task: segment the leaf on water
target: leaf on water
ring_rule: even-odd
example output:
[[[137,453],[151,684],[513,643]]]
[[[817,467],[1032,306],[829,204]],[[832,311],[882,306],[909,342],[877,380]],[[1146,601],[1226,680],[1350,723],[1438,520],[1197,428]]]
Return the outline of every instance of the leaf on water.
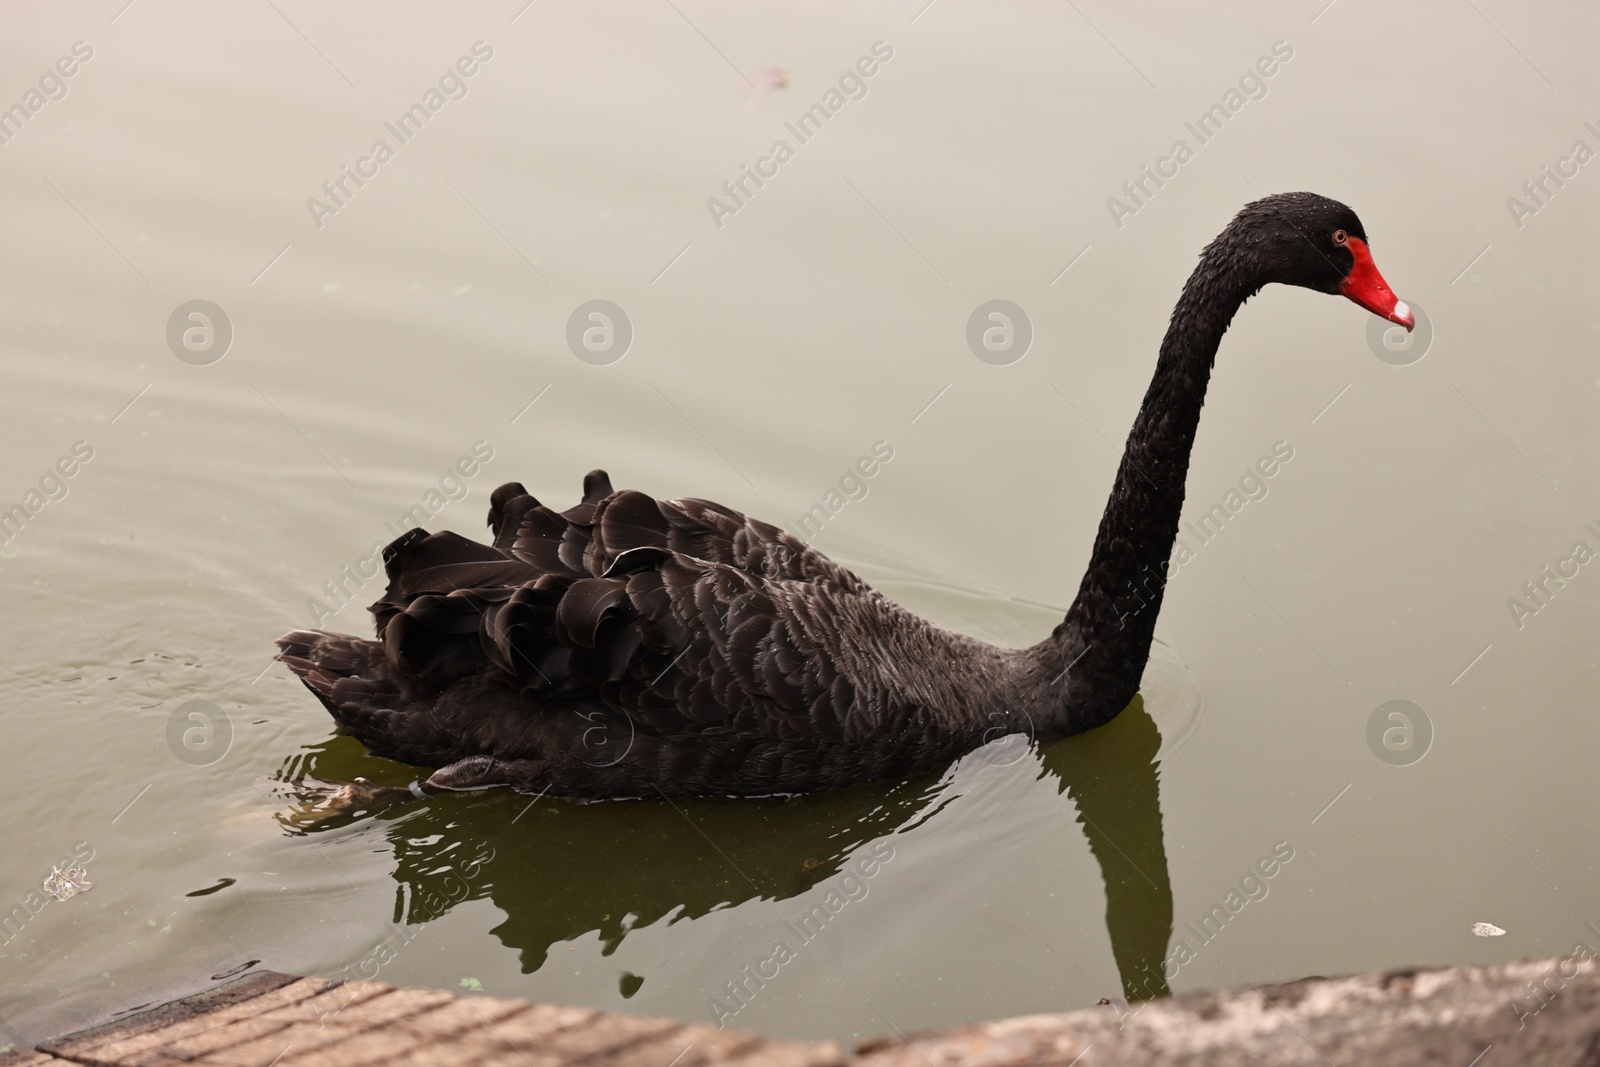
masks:
[[[88,880],[86,870],[79,867],[70,867],[64,870],[54,865],[52,871],[45,879],[43,883],[44,890],[58,901],[64,901],[92,887]]]
[[[458,984],[462,988],[472,992],[483,993],[483,986],[480,980],[468,977],[460,979]]]
[[[1473,923],[1470,929],[1474,935],[1482,937],[1496,937],[1505,935],[1506,931],[1492,924],[1484,922]]]

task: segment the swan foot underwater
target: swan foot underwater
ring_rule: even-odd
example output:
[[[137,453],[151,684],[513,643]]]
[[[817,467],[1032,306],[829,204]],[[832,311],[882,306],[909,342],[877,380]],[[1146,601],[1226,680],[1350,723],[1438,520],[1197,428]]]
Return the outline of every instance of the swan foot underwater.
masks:
[[[1129,437],[1078,593],[1061,624],[1032,648],[1003,649],[933,624],[896,605],[857,576],[783,530],[704,499],[658,500],[635,490],[614,491],[602,470],[586,476],[581,503],[558,513],[512,482],[491,494],[489,546],[450,532],[407,531],[384,550],[389,589],[373,606],[377,641],[310,629],[280,637],[281,658],[348,732],[376,755],[438,770],[406,789],[385,789],[385,800],[499,786],[575,799],[794,794],[941,769],[1010,728],[1046,742],[1105,725],[1134,698],[1151,646],[1182,507],[1188,465],[1214,357],[1234,314],[1247,299],[1274,281],[1341,296],[1410,330],[1415,319],[1378,273],[1358,216],[1342,203],[1301,191],[1250,202],[1204,250],[1172,313],[1152,379]]]

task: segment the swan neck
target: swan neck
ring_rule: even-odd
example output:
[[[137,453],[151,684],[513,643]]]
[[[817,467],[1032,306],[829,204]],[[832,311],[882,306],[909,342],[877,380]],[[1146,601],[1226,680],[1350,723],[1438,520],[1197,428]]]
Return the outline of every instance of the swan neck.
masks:
[[[1055,723],[1057,734],[1077,733],[1109,721],[1135,696],[1147,660],[1177,535],[1191,453],[1216,351],[1236,311],[1261,285],[1236,267],[1237,259],[1227,255],[1226,232],[1204,252],[1172,314],[1153,377],[1130,432],[1080,589],[1062,624],[1037,650],[1043,670],[1036,674],[1039,714]]]

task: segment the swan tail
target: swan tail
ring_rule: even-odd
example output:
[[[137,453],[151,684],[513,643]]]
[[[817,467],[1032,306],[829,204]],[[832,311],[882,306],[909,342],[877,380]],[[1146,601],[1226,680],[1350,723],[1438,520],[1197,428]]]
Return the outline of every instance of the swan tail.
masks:
[[[383,755],[397,752],[402,748],[415,697],[394,674],[380,643],[331,632],[316,630],[296,630],[278,638],[279,658],[322,703],[337,723],[373,751]]]
[[[332,675],[346,676],[359,674],[368,667],[374,654],[382,657],[381,647],[375,642],[327,631],[302,629],[288,632],[276,640],[281,653],[277,658],[287,664],[302,680],[313,674],[320,678]]]

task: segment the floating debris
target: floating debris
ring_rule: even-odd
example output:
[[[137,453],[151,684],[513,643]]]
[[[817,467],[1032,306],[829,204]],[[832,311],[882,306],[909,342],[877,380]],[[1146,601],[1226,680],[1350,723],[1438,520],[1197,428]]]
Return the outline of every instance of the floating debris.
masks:
[[[1492,924],[1484,922],[1473,923],[1470,929],[1473,934],[1480,937],[1493,937],[1504,936],[1507,931]]]
[[[744,87],[750,95],[745,104],[745,111],[752,111],[756,108],[759,98],[768,91],[785,89],[793,82],[790,74],[784,69],[777,67],[767,67],[751,78],[744,78]]]
[[[459,980],[458,985],[462,988],[471,992],[482,993],[484,987],[479,979],[468,977]]]
[[[78,867],[61,868],[53,866],[52,872],[44,879],[43,890],[59,901],[64,901],[91,888],[85,869]]]

